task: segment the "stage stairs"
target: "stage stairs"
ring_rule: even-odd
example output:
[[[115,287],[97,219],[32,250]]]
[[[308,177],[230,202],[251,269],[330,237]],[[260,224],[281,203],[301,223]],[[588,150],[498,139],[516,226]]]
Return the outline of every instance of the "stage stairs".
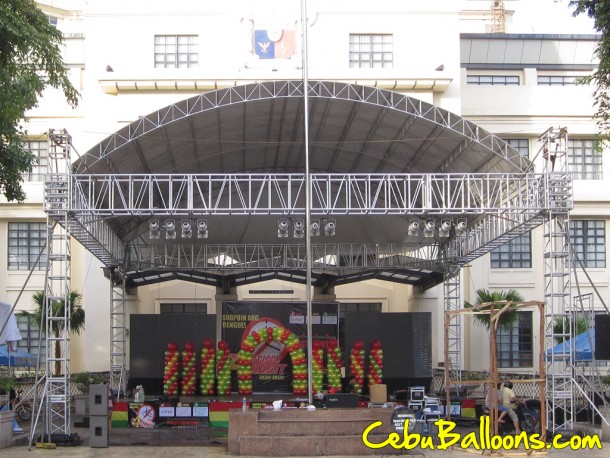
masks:
[[[397,453],[404,453],[404,450],[397,450],[390,447],[379,449],[372,449],[365,446],[362,439],[362,432],[375,421],[382,421],[382,426],[374,429],[368,437],[369,442],[383,443],[394,430],[391,423],[393,408],[345,408],[308,410],[303,408],[295,409],[267,410],[268,409],[242,411],[232,409],[229,414],[228,454],[256,456],[277,456],[368,455]]]

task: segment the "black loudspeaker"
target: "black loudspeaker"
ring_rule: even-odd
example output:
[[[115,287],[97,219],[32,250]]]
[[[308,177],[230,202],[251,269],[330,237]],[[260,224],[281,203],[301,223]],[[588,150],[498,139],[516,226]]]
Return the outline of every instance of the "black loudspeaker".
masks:
[[[336,393],[326,395],[325,399],[327,408],[354,408],[358,407],[358,394],[352,393]]]
[[[595,350],[594,352],[596,360],[610,360],[610,315],[605,314],[603,315],[595,315]]]

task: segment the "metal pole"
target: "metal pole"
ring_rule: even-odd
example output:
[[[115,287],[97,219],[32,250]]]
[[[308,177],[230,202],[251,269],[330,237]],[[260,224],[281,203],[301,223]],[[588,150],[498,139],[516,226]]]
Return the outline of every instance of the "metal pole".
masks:
[[[306,196],[305,209],[306,247],[306,296],[307,344],[308,403],[313,404],[312,381],[312,302],[311,269],[312,265],[311,252],[311,184],[309,158],[309,121],[308,86],[308,59],[307,36],[307,0],[301,0],[302,53],[303,96],[304,114],[304,143],[305,165]]]

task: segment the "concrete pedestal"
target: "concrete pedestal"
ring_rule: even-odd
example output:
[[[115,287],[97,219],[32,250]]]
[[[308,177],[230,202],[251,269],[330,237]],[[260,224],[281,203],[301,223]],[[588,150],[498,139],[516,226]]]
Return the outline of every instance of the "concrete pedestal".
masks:
[[[13,427],[14,411],[0,411],[0,448],[7,448],[12,445]]]

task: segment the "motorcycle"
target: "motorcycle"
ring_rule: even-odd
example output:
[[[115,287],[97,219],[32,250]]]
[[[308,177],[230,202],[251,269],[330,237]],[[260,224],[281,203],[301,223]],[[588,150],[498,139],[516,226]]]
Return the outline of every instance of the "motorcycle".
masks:
[[[22,399],[22,391],[20,390],[17,394],[14,403],[14,409],[15,413],[21,420],[26,421],[30,420],[32,413],[32,408],[30,403],[28,399]]]
[[[538,423],[538,415],[535,410],[530,408],[525,404],[518,404],[514,410],[517,415],[521,430],[529,434],[533,433]],[[514,434],[515,430],[513,423],[507,416],[506,419],[503,423],[499,423],[498,430],[500,435]]]

